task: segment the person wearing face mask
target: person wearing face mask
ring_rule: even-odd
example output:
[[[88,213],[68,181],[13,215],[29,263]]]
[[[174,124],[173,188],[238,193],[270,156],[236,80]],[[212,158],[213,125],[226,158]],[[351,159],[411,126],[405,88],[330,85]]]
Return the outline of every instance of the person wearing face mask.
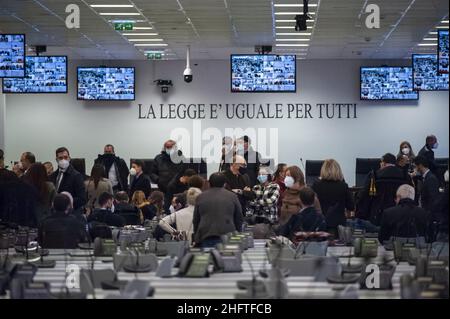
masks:
[[[143,170],[144,168],[144,162],[140,160],[135,160],[132,162],[132,166],[130,170],[130,176],[131,178],[129,194],[130,198],[137,191],[143,191],[146,197],[147,197],[151,194],[151,183],[150,179],[148,175],[144,174]]]
[[[185,165],[186,160],[183,155],[181,151],[177,147],[176,142],[172,140],[169,140],[164,143],[163,148],[160,154],[155,157],[152,169],[151,180],[158,185],[159,190],[161,190],[165,195],[165,205],[164,209],[168,211],[173,194],[169,192],[168,188],[170,183],[175,177],[184,172],[186,168]]]
[[[42,247],[53,249],[75,249],[79,243],[84,241],[86,233],[84,225],[71,214],[71,202],[68,196],[64,194],[57,194],[53,200],[52,207],[52,211],[51,215],[45,218],[41,224],[38,233],[38,241]]]
[[[255,195],[255,198],[249,201],[249,213],[253,216],[255,224],[266,223],[275,224],[278,219],[278,202],[280,195],[280,188],[278,184],[274,182],[268,168],[266,167],[260,167],[259,173],[257,177],[259,184],[254,186],[252,190]]]
[[[251,141],[248,136],[244,136],[237,140],[236,145],[237,151],[236,149],[236,154],[244,157],[247,164],[246,172],[249,177],[250,181],[250,186],[252,187],[258,183],[257,178],[259,171],[261,156],[259,152],[255,151],[251,145]]]
[[[399,168],[403,169],[408,172],[412,172],[414,169],[414,161],[415,155],[410,143],[408,141],[405,141],[401,142],[399,147],[399,151],[397,155],[397,163],[396,163]]]
[[[235,152],[235,148],[234,143],[232,138],[228,136],[224,136],[222,140],[222,154],[218,172],[219,171],[220,172],[226,171],[229,167],[232,161],[233,156]]]
[[[48,178],[55,186],[57,193],[67,192],[71,194],[73,198],[74,214],[80,215],[83,213],[86,202],[86,192],[83,175],[77,171],[73,167],[70,163],[70,154],[68,149],[64,147],[61,147],[56,150],[56,161],[58,165],[58,169]]]
[[[247,202],[255,198],[255,194],[252,192],[250,180],[247,174],[246,163],[245,159],[239,155],[235,155],[229,168],[223,174],[226,180],[226,188],[233,192],[237,195],[242,207],[242,213],[246,211]]]
[[[418,156],[422,156],[427,159],[429,168],[436,176],[437,169],[437,165],[435,161],[435,155],[434,151],[438,148],[439,144],[436,136],[434,135],[430,135],[426,137],[426,142],[424,147],[419,151]]]
[[[285,179],[284,182],[286,189],[281,199],[282,200],[280,214],[280,218],[279,220],[281,226],[288,222],[292,215],[296,214],[303,208],[299,196],[300,190],[306,186],[304,174],[298,166],[291,166],[286,169]],[[316,212],[321,213],[322,211],[316,195],[314,201],[314,205]]]
[[[116,155],[114,145],[109,144],[104,147],[104,155],[98,155],[98,157],[95,161],[95,164],[102,165],[104,168],[104,173],[103,177],[110,180],[113,188],[114,193],[121,191],[128,192],[128,174],[129,172],[128,167],[124,160]]]
[[[98,223],[102,223],[110,226],[119,227],[123,227],[126,223],[125,219],[121,216],[115,212],[114,201],[114,197],[110,193],[104,192],[99,197],[99,208],[97,208],[89,215],[87,220],[90,224],[94,222]]]
[[[427,225],[427,212],[423,209],[417,206],[414,200],[415,196],[415,191],[412,186],[405,184],[399,187],[397,191],[395,200],[396,206],[385,210],[382,216],[379,233],[378,232],[380,244],[391,239],[391,237],[400,237],[413,238],[426,235]]]

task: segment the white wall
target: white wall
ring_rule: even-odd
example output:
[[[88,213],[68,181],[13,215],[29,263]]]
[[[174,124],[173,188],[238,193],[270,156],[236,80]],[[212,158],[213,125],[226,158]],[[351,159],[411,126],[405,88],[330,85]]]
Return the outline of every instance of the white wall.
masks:
[[[202,120],[202,127],[216,127],[222,130],[228,127],[278,128],[279,140],[279,161],[298,165],[300,157],[310,159],[336,158],[342,165],[347,180],[352,186],[354,182],[354,165],[356,157],[378,157],[387,152],[397,153],[400,140],[410,140],[416,153],[423,145],[426,134],[434,133],[439,137],[440,146],[436,153],[436,157],[448,157],[449,137],[449,117],[448,92],[422,92],[419,101],[397,102],[359,102],[359,65],[370,65],[395,64],[393,61],[321,60],[299,61],[298,68],[298,92],[294,94],[230,94],[229,61],[198,61],[198,66],[194,66],[194,81],[190,84],[183,83],[184,61],[130,62],[111,62],[117,65],[137,66],[137,93],[135,102],[88,102],[76,100],[76,65],[95,65],[101,62],[71,61],[69,74],[70,86],[68,95],[7,95],[6,100],[6,151],[8,160],[17,160],[23,151],[33,151],[41,161],[53,160],[55,148],[64,145],[70,149],[73,157],[86,157],[88,168],[105,143],[115,144],[118,155],[127,160],[131,157],[152,157],[156,155],[174,127],[184,127],[192,131],[192,120],[138,120],[138,103],[155,106],[164,103],[204,104],[219,103],[308,103],[314,105],[318,103],[358,103],[357,119],[315,119],[227,120],[222,112],[217,120]],[[163,96],[153,82],[157,78],[174,80],[174,85],[169,94]],[[218,165],[209,165],[210,174]]]

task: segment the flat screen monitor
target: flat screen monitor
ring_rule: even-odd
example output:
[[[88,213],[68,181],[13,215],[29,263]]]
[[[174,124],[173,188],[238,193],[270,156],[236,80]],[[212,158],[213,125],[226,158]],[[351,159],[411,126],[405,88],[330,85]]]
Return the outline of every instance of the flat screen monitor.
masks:
[[[436,54],[414,54],[413,57],[413,75],[414,89],[420,91],[441,91],[449,89],[449,74],[438,74],[438,63]]]
[[[361,87],[360,92],[360,96],[361,100],[417,100],[419,97],[419,93],[413,90],[412,67],[361,67],[360,77],[361,79],[360,83]]]
[[[23,78],[8,78],[3,80],[3,93],[67,93],[67,56],[26,56],[26,76]]]
[[[439,30],[438,35],[438,70],[440,74],[448,74],[449,72],[449,31],[447,30]]]
[[[77,98],[80,100],[114,100],[129,101],[135,99],[135,67],[78,67],[77,72]]]
[[[231,92],[254,92],[277,93],[283,92],[296,93],[296,55],[231,55]]]
[[[19,77],[25,77],[25,34],[0,34],[0,78]]]

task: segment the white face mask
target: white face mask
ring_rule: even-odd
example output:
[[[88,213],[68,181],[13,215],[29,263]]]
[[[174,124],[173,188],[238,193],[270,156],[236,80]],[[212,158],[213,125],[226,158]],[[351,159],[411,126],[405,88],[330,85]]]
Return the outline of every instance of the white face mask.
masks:
[[[448,183],[449,181],[449,171],[447,170],[444,174],[444,181]]]
[[[409,147],[406,147],[402,148],[402,153],[405,155],[409,155],[410,153],[410,148]]]
[[[113,214],[115,211],[115,207],[113,203],[110,210]]]
[[[284,183],[287,188],[291,188],[294,184],[295,182],[294,178],[290,176],[286,176],[284,180]]]
[[[70,163],[69,161],[64,159],[65,160],[62,160],[58,161],[58,166],[61,170],[65,170],[69,167]]]
[[[137,175],[137,173],[136,169],[132,168],[131,168],[129,172],[131,176],[133,176]]]
[[[171,156],[175,153],[175,149],[173,148],[169,149],[167,149],[165,150],[167,154],[167,155]]]
[[[174,206],[172,204],[169,208],[170,213],[174,213],[176,211]]]

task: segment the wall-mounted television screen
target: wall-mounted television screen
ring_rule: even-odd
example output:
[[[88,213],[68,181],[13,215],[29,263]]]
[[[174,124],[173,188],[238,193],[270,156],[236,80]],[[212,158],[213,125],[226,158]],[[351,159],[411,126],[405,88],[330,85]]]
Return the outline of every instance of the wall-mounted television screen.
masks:
[[[3,80],[3,93],[67,93],[67,56],[26,56],[26,76],[23,78],[7,78]]]
[[[361,78],[360,87],[360,96],[361,100],[417,100],[419,97],[419,93],[413,90],[412,67],[361,67],[360,78]]]
[[[438,74],[438,63],[436,54],[414,54],[413,57],[413,75],[414,89],[420,91],[440,91],[449,89],[449,74]]]
[[[78,67],[77,72],[77,99],[82,100],[135,100],[135,67]]]
[[[449,72],[449,31],[447,30],[439,30],[438,35],[438,70],[440,74],[448,74]]]
[[[25,34],[0,34],[0,78],[17,77],[25,77]]]
[[[268,93],[273,92],[296,92],[296,55],[231,55],[231,92],[264,92]]]

